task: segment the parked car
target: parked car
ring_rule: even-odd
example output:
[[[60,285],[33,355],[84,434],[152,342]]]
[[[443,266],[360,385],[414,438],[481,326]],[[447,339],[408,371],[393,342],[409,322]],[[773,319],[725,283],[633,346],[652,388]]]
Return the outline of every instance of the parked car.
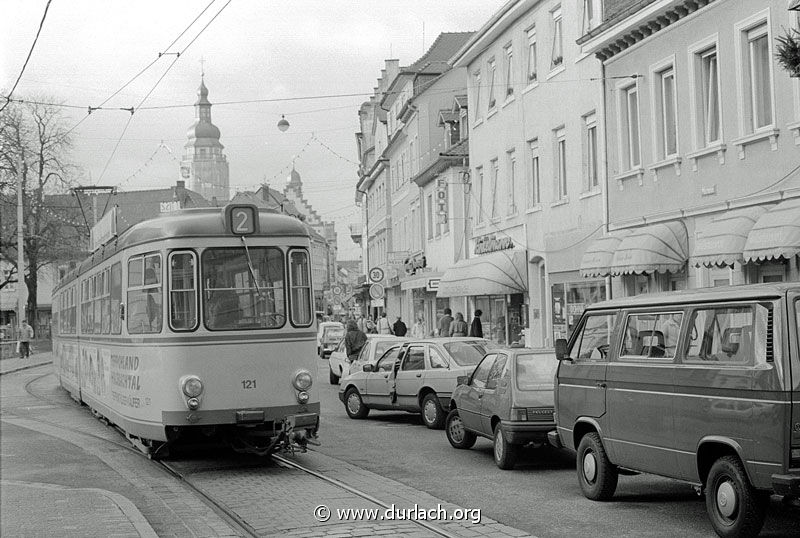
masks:
[[[339,322],[324,321],[319,323],[317,338],[317,354],[323,359],[327,358],[336,347],[345,334],[345,329],[343,324]]]
[[[361,371],[362,366],[367,363],[374,364],[383,354],[387,349],[406,341],[406,338],[396,337],[391,335],[367,334],[367,342],[364,346],[359,354],[357,359],[351,363],[348,359],[343,338],[339,343],[334,351],[330,354],[329,361],[329,378],[330,384],[338,384],[341,378],[348,375],[354,371]]]
[[[569,341],[558,340],[555,348],[559,362],[555,387],[557,434],[551,434],[551,441],[577,451],[577,479],[585,496],[594,500],[609,500],[615,492],[619,474],[626,470],[645,472],[689,482],[704,491],[707,512],[713,527],[720,536],[754,536],[761,530],[770,494],[800,495],[800,286],[796,283],[722,287],[631,297],[593,304],[586,309]]]
[[[511,469],[515,465],[521,447],[530,443],[547,444],[547,433],[555,429],[553,391],[555,373],[558,363],[552,350],[537,350],[519,348],[488,353],[476,368],[471,376],[460,377],[458,386],[453,393],[445,426],[447,439],[455,449],[470,449],[479,435],[493,440],[495,462],[500,469]]]
[[[374,364],[364,364],[361,371],[355,371],[342,380],[339,393],[340,400],[344,403],[348,417],[356,419],[366,417],[370,409],[383,410],[402,410],[421,413],[424,424],[430,428],[441,428],[444,424],[452,393],[456,386],[457,376],[469,375],[493,344],[485,339],[464,337],[417,340],[410,340],[404,343],[396,358],[391,354],[386,354]]]

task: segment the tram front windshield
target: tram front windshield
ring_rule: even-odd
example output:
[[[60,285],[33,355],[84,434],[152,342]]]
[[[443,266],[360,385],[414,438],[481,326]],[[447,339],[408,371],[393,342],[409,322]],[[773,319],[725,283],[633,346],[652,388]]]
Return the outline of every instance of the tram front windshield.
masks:
[[[249,254],[242,248],[222,248],[205,250],[202,255],[202,268],[204,288],[203,294],[205,325],[210,330],[266,329],[282,327],[286,320],[284,260],[282,251],[278,248],[250,247]]]

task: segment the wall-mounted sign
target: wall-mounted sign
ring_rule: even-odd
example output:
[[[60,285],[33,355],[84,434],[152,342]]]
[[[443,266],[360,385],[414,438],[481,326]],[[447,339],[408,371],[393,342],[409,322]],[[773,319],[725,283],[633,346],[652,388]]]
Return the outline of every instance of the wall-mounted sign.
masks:
[[[497,237],[496,233],[476,238],[475,243],[475,254],[482,254],[514,248],[514,243],[512,238],[508,236]]]
[[[432,278],[427,280],[426,290],[430,292],[434,292],[438,291],[441,278]]]
[[[383,270],[379,267],[373,267],[369,272],[369,277],[371,281],[376,283],[380,282],[384,279],[385,275]]]
[[[407,275],[413,275],[423,269],[427,266],[426,261],[426,256],[419,254],[406,259],[404,266],[405,271]]]
[[[181,210],[181,202],[177,200],[173,200],[175,201],[160,202],[160,213],[168,213],[174,211]]]

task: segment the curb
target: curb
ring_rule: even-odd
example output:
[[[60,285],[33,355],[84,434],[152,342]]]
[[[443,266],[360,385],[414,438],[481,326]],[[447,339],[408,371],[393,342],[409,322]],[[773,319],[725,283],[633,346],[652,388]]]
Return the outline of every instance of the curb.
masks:
[[[17,372],[51,364],[53,363],[52,358],[50,360],[28,364],[14,368],[9,369],[0,371],[0,376]]]

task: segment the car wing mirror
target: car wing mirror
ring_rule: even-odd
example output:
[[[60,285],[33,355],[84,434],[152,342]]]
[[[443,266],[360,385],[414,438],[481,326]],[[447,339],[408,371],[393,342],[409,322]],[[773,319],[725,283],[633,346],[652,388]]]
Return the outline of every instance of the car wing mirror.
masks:
[[[468,385],[469,383],[469,376],[463,375],[457,377],[457,385]]]
[[[362,368],[364,372],[373,372],[373,365],[371,364],[364,364]]]
[[[555,343],[555,349],[556,359],[560,361],[565,360],[573,360],[568,356],[567,345],[567,340],[562,338],[558,338]]]

